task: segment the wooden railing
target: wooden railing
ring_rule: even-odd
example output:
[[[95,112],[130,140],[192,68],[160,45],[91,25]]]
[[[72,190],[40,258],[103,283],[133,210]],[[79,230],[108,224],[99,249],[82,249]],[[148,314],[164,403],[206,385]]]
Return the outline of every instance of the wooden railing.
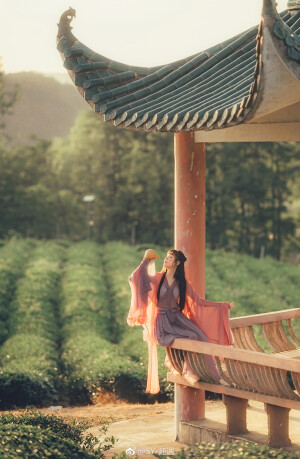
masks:
[[[295,349],[300,345],[300,341],[296,336],[291,323],[292,319],[300,318],[300,309],[292,309],[288,310],[268,313],[235,318],[230,319],[230,325],[234,338],[236,347],[260,352],[264,352],[258,343],[254,335],[253,327],[257,324],[261,326],[262,333],[267,344],[274,352],[281,352]],[[288,332],[284,329],[284,325],[286,325]]]
[[[268,405],[267,409],[268,415],[272,411],[270,407],[278,406],[289,411],[292,408],[300,410],[300,357],[299,340],[294,332],[291,320],[296,319],[300,320],[300,309],[289,310],[230,319],[230,324],[234,340],[234,345],[229,347],[185,339],[175,339],[172,345],[166,349],[171,363],[178,372],[182,373],[185,359],[187,359],[194,372],[198,375],[200,381],[191,387],[219,393],[227,396],[246,400],[250,399],[264,402]],[[275,446],[282,446],[289,443],[288,433],[278,437],[278,432],[271,432],[269,434],[269,443]],[[265,344],[269,346],[272,353],[265,353],[255,336],[253,327],[260,325]],[[207,363],[207,355],[213,356],[216,366],[223,381],[220,383],[212,373]],[[168,380],[183,385],[189,385],[183,377],[168,373]],[[275,415],[278,419],[278,410]],[[275,423],[275,419],[271,423]]]

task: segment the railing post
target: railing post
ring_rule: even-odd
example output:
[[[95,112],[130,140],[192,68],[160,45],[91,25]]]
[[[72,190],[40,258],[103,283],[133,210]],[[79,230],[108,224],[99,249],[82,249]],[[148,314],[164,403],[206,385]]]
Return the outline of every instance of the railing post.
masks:
[[[288,446],[292,443],[289,437],[289,413],[290,409],[266,403],[265,402],[265,410],[268,416],[268,445],[275,447],[283,447]]]
[[[186,267],[186,274],[188,279],[196,292],[203,298],[205,297],[205,159],[205,143],[194,143],[194,134],[190,132],[182,132],[174,134],[175,178],[175,248],[183,251],[187,258]],[[205,391],[175,384],[175,437],[178,441],[179,431],[179,424],[181,420],[205,419]]]
[[[226,434],[230,435],[234,435],[238,434],[247,433],[246,410],[247,410],[248,400],[232,396],[227,395],[223,394],[223,401],[226,407],[227,429]]]
[[[175,399],[175,441],[181,441],[180,436],[180,421],[196,420],[205,418],[205,391],[187,386],[183,386],[175,383],[174,385]]]

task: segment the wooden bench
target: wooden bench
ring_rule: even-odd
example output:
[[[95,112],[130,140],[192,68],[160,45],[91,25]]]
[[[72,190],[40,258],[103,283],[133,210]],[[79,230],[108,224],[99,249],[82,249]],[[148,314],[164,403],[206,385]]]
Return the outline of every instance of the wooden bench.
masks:
[[[247,432],[246,411],[248,400],[254,400],[263,402],[268,416],[268,444],[275,447],[288,446],[290,442],[289,433],[289,412],[291,408],[300,410],[300,341],[294,332],[292,320],[300,320],[300,308],[282,311],[229,319],[234,341],[233,347],[229,347],[185,339],[175,339],[171,347],[167,347],[167,353],[172,365],[178,372],[182,374],[184,359],[188,360],[195,373],[199,376],[200,381],[191,386],[181,375],[168,374],[168,381],[175,383],[175,424],[177,440],[181,441],[179,435],[179,424],[183,417],[187,420],[186,416],[182,416],[182,400],[176,399],[176,385],[187,386],[199,390],[199,394],[205,390],[222,394],[226,408],[227,420],[227,434],[235,435]],[[205,355],[213,355],[216,365],[223,380],[223,385],[212,375],[206,363]],[[256,329],[258,325],[261,331],[259,336]],[[270,349],[263,351],[266,346]]]

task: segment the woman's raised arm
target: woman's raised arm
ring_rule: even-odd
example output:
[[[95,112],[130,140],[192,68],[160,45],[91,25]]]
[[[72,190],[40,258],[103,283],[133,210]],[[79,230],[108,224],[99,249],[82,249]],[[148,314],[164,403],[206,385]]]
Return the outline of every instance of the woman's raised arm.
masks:
[[[145,323],[147,318],[147,308],[149,303],[155,296],[157,289],[157,279],[158,277],[156,273],[154,259],[159,257],[151,248],[145,252],[143,260],[133,273],[129,276],[129,283],[131,287],[131,305],[127,319],[127,323],[132,326],[135,325],[140,325]]]

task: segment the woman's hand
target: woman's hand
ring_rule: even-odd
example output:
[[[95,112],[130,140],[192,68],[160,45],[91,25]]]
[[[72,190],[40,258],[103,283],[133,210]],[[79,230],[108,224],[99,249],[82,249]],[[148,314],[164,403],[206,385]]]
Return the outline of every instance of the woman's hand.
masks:
[[[143,259],[147,259],[151,260],[160,258],[161,257],[157,254],[156,253],[153,249],[147,249],[144,255]]]

